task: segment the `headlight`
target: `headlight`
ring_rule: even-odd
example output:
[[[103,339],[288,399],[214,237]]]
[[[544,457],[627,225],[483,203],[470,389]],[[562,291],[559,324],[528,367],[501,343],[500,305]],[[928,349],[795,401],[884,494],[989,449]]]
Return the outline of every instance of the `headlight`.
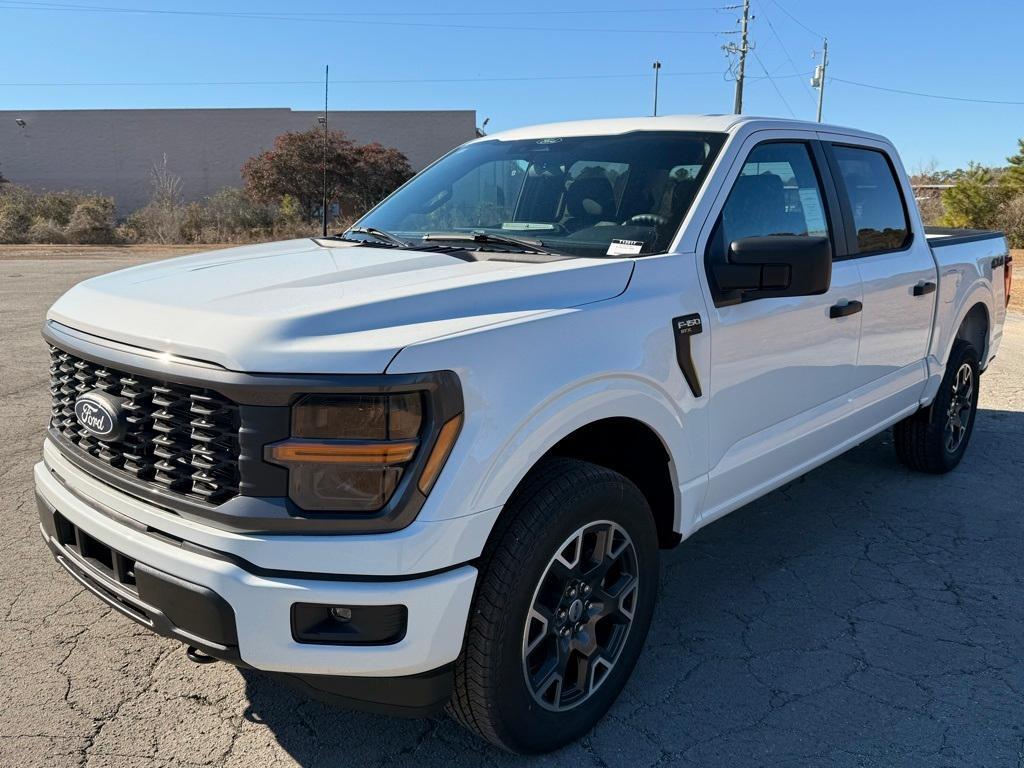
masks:
[[[425,496],[429,491],[451,449],[462,422],[461,412],[442,424],[435,424],[423,391],[402,393],[307,395],[293,406],[291,416],[291,438],[267,447],[267,460],[289,468],[289,498],[302,509],[312,511],[374,512],[386,506],[408,473],[418,471],[417,489]]]

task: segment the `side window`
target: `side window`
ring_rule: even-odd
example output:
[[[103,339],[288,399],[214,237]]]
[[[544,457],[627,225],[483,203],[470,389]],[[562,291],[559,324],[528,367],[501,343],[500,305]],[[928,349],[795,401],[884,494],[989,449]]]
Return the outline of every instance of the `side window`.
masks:
[[[803,143],[766,143],[755,147],[747,158],[723,208],[718,225],[721,248],[723,253],[731,242],[746,237],[775,235],[828,236],[829,232],[819,181],[812,162],[809,147]]]
[[[901,249],[908,241],[909,229],[904,203],[890,162],[884,153],[870,149],[833,145],[832,150],[851,206],[854,225],[857,233],[857,250],[862,254]]]

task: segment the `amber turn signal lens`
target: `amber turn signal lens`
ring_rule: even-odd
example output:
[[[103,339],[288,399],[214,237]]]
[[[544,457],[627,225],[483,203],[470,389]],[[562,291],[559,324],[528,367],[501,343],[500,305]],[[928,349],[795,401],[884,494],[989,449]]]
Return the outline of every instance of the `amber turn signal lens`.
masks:
[[[425,464],[418,483],[419,490],[425,495],[429,493],[447,458],[461,429],[464,416],[460,413],[444,424],[439,433],[438,438]]]
[[[311,441],[293,439],[270,446],[270,453],[273,460],[284,463],[306,462],[317,463],[382,464],[404,463],[412,458],[419,443],[413,441],[378,443],[353,443],[349,444]]]

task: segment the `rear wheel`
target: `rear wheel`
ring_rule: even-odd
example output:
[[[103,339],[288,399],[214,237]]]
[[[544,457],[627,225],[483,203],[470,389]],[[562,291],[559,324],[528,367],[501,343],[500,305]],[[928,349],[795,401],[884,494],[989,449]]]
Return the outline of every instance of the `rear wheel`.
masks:
[[[449,709],[456,720],[496,745],[515,752],[545,752],[562,746],[587,733],[609,708],[628,679],[643,645],[652,616],[658,580],[658,543],[653,517],[642,493],[624,477],[608,469],[577,460],[553,458],[540,465],[511,499],[482,558],[478,586],[464,648],[455,667],[455,690]]]
[[[895,446],[899,460],[912,469],[933,473],[945,473],[956,467],[964,455],[973,429],[979,393],[979,380],[980,370],[978,353],[969,342],[960,339],[954,343],[942,382],[932,404],[895,425],[893,430]]]

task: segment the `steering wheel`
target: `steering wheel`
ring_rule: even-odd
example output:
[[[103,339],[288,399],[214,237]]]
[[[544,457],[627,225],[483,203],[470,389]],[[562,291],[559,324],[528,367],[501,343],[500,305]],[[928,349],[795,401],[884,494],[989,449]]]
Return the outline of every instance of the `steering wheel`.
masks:
[[[646,213],[633,216],[624,222],[623,225],[650,226],[658,228],[663,227],[669,223],[668,219],[662,215],[651,213]]]

